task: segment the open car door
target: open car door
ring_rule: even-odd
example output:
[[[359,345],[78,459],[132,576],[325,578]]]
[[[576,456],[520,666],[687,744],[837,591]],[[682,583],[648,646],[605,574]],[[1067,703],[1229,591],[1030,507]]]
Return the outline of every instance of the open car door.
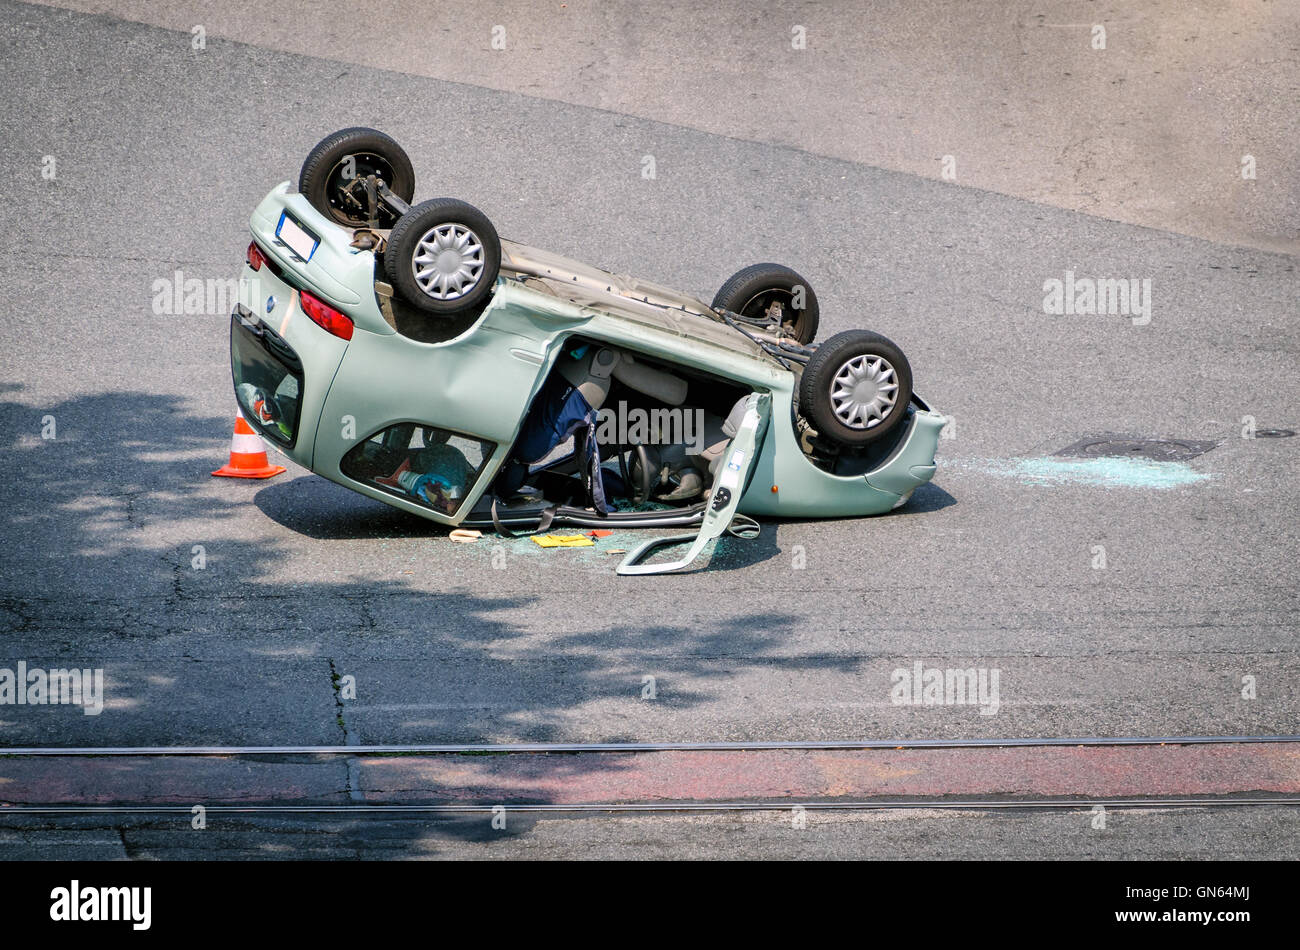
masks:
[[[638,575],[674,572],[690,566],[709,543],[730,526],[740,500],[749,484],[770,416],[771,397],[767,394],[752,393],[746,400],[741,421],[723,456],[723,463],[714,482],[706,509],[698,533],[649,540],[630,551],[616,569],[619,575]],[[656,548],[693,541],[684,558],[678,561],[649,564],[639,563]]]

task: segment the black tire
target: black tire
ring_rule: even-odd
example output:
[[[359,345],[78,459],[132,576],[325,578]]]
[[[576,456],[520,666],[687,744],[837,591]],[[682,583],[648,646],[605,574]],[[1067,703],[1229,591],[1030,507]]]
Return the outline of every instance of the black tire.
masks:
[[[428,314],[448,317],[464,313],[480,306],[492,293],[500,266],[501,250],[498,236],[488,217],[469,203],[449,198],[437,198],[420,203],[400,218],[392,229],[384,255],[384,268],[390,282],[404,300]],[[461,288],[436,286],[437,274],[417,280],[415,259],[420,250],[421,242],[427,237],[437,240],[436,230],[449,227],[468,231],[481,249],[477,266],[467,262],[462,265],[469,273],[464,280],[473,282]],[[425,262],[436,272],[437,257]],[[438,296],[455,290],[457,295],[449,298]],[[447,232],[448,236],[460,234],[458,230]],[[421,279],[429,280],[429,284],[421,284]]]
[[[386,134],[370,128],[354,127],[338,131],[325,138],[310,151],[300,171],[299,188],[315,208],[339,224],[350,227],[365,227],[368,223],[363,182],[373,172],[384,181],[391,191],[408,204],[413,198],[415,178],[409,158],[399,144]],[[397,216],[380,202],[378,217],[379,228],[392,228]]]
[[[820,435],[845,446],[860,447],[871,443],[888,433],[905,417],[912,393],[912,373],[908,361],[898,346],[880,334],[864,330],[850,330],[836,334],[818,346],[803,371],[799,386],[799,410]],[[842,372],[853,378],[852,364],[870,373],[875,358],[883,360],[885,364],[876,364],[875,372],[883,378],[876,384],[874,395],[869,388],[859,394],[860,411],[854,410],[851,390],[836,383]],[[892,392],[894,398],[887,408],[875,398],[868,402],[866,396],[888,395],[887,387],[892,383],[896,387]],[[862,381],[863,387],[874,381],[868,378]],[[886,367],[892,371],[892,376],[885,374]],[[877,412],[868,411],[872,405],[876,406]]]
[[[727,280],[715,295],[712,304],[713,309],[724,309],[749,317],[761,316],[775,303],[780,305],[782,312],[782,323],[788,326],[791,334],[800,344],[807,345],[815,339],[819,321],[819,308],[816,296],[808,282],[793,269],[774,263],[760,263],[742,269]],[[800,310],[793,307],[796,290],[803,287],[803,306]]]

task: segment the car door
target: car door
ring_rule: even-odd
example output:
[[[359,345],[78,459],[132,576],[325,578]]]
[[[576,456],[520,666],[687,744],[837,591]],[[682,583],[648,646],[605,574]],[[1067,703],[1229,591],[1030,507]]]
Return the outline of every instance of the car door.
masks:
[[[647,541],[631,551],[618,566],[617,573],[624,575],[640,575],[673,572],[687,567],[695,561],[709,542],[716,538],[731,525],[738,505],[754,474],[755,466],[770,419],[771,395],[753,392],[746,400],[741,420],[734,435],[724,451],[722,465],[712,487],[702,522],[697,535],[680,535]],[[692,541],[686,556],[677,561],[649,564],[641,563],[653,551],[661,547]]]

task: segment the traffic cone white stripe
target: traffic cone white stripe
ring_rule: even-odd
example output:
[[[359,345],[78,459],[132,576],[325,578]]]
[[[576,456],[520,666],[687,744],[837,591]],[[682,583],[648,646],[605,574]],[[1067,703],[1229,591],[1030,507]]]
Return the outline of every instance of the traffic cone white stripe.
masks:
[[[261,438],[254,434],[244,434],[236,432],[232,440],[232,454],[254,454],[265,451]]]

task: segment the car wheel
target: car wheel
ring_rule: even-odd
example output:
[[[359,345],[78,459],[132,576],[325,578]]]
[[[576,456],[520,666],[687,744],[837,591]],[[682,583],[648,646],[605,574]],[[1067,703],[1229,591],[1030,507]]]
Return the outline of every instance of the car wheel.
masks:
[[[497,232],[486,215],[468,203],[451,198],[439,198],[420,203],[400,218],[392,229],[384,255],[384,268],[390,282],[407,302],[429,314],[451,316],[471,310],[483,303],[492,292],[500,266],[501,250]]]
[[[368,205],[365,186],[368,175],[375,174],[395,194],[408,204],[414,196],[414,173],[408,156],[398,143],[386,134],[370,128],[354,127],[335,132],[318,143],[307,156],[300,173],[299,188],[315,208],[339,224],[350,227],[368,227]],[[381,202],[378,208],[378,224],[381,229],[392,228],[397,216]]]
[[[912,392],[912,375],[909,363],[899,347],[882,335],[867,330],[851,330],[836,334],[818,346],[802,373],[798,393],[800,411],[821,435],[846,446],[855,447],[869,444],[892,430],[905,416]]]
[[[787,332],[801,344],[806,345],[815,338],[819,321],[819,309],[816,296],[807,281],[791,268],[772,263],[761,263],[744,268],[728,279],[715,295],[712,304],[713,309],[725,309],[747,317],[773,316],[787,328]]]

